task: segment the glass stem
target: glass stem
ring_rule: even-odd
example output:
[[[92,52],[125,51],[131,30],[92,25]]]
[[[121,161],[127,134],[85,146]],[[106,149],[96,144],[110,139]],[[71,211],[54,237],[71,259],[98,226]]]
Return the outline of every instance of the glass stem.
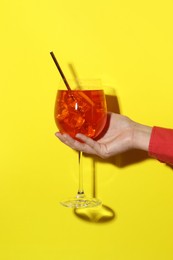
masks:
[[[82,151],[79,151],[78,154],[79,171],[79,184],[78,193],[78,197],[79,195],[83,196],[84,195],[83,184],[83,155]]]

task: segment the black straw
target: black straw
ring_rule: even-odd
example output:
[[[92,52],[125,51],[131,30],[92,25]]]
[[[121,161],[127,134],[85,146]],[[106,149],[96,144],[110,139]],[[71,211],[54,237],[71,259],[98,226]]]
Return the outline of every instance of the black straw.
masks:
[[[75,81],[78,89],[81,89],[80,83],[76,72],[74,66],[71,64],[69,64],[69,67],[73,75]]]
[[[54,62],[63,80],[68,90],[72,90],[71,89],[69,85],[63,72],[55,56],[53,52],[50,52],[50,56],[51,55]]]

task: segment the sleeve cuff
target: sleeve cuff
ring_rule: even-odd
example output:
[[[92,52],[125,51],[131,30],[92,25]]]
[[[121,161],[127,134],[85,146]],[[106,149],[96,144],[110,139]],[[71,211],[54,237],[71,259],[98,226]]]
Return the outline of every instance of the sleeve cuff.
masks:
[[[151,134],[149,146],[149,152],[148,152],[150,156],[157,159],[162,162],[168,163],[169,164],[173,164],[173,129],[162,128],[160,127],[154,126]]]

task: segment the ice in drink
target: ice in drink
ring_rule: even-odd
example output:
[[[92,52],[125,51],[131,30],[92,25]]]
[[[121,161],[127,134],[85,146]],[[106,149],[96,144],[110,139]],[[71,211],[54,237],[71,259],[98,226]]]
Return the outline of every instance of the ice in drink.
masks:
[[[104,127],[106,122],[107,117],[106,106],[106,102],[104,96],[104,92],[101,90],[75,90],[71,91],[65,90],[59,90],[57,94],[56,102],[55,107],[55,120],[60,132],[64,133],[68,133],[70,135],[74,138],[77,133],[81,133],[86,135],[92,138],[96,138],[100,134]]]

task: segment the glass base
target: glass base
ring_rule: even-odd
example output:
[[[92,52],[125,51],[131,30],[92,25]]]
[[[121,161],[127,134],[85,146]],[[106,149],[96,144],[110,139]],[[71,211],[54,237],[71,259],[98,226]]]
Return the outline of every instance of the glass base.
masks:
[[[69,208],[91,208],[96,207],[102,204],[101,200],[100,200],[96,198],[90,198],[83,196],[77,196],[77,197],[65,200],[60,202],[61,204],[62,205]]]

